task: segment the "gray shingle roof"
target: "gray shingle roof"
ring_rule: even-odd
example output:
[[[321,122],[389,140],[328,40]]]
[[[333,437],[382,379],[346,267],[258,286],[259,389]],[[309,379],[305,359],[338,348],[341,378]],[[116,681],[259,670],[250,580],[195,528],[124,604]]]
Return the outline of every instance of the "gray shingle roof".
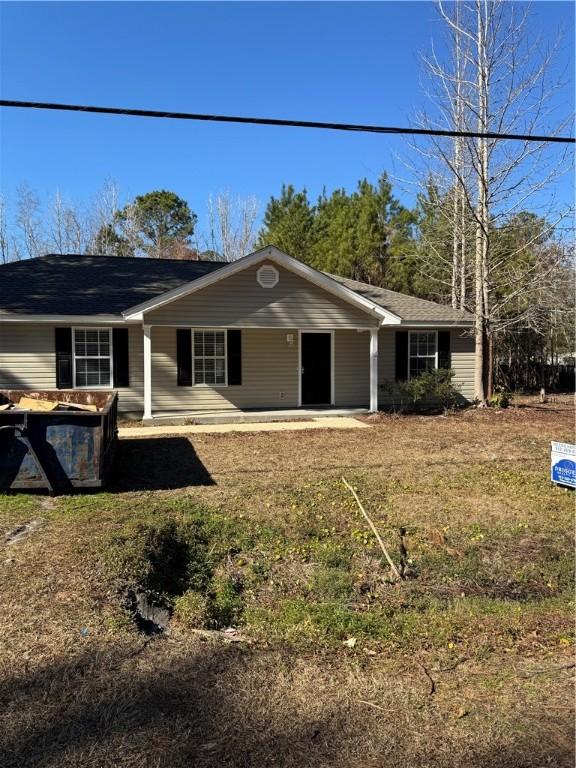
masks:
[[[226,266],[224,262],[112,257],[111,256],[67,255],[53,254],[0,266],[0,316],[5,314],[120,315],[125,310]],[[435,303],[334,275],[328,276],[362,296],[367,298],[409,322],[469,322],[472,318],[470,314]]]
[[[15,262],[0,266],[0,313],[88,315],[110,314],[119,315],[129,307],[139,304],[224,266],[224,262],[195,261],[79,255],[48,255],[42,257]]]
[[[403,321],[412,322],[427,322],[431,321],[444,322],[470,322],[474,319],[470,313],[460,310],[456,310],[451,307],[383,288],[373,286],[353,280],[335,275],[329,274],[333,279],[362,296],[369,299],[380,306],[399,316]]]

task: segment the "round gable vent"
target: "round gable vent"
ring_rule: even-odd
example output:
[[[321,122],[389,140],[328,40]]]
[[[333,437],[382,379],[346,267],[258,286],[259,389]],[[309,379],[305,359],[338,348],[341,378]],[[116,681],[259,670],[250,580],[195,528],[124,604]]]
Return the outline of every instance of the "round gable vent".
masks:
[[[277,269],[273,266],[269,264],[265,264],[258,269],[257,274],[257,280],[260,286],[264,288],[272,288],[276,286],[279,281],[279,274]]]

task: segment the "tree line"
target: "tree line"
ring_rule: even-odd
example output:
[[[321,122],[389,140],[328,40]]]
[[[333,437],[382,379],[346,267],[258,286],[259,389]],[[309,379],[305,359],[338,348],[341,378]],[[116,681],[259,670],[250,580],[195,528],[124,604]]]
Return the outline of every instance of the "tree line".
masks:
[[[26,185],[19,187],[13,200],[0,195],[0,263],[40,256],[50,252],[120,256],[181,259],[212,259],[232,261],[253,250],[257,232],[258,203],[255,198],[242,199],[225,192],[209,197],[207,203],[207,223],[204,231],[197,232],[198,218],[184,199],[171,190],[153,190],[137,197],[121,206],[119,186],[109,180],[87,205],[82,206],[65,199],[58,191],[44,205],[36,192]]]

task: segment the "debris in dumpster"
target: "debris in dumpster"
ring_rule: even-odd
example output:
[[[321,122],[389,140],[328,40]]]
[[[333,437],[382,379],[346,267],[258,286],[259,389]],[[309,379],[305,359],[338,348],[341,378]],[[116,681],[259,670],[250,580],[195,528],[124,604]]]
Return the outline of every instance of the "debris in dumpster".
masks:
[[[58,406],[58,402],[25,397],[21,397],[18,403],[18,406],[23,409],[34,411],[50,411],[55,410]]]
[[[57,403],[58,407],[58,410],[85,411],[94,412],[98,412],[98,407],[92,404],[88,404],[74,403],[58,401]]]
[[[52,401],[26,397],[21,397],[16,406],[10,403],[0,406],[0,410],[8,410],[14,407],[20,410],[43,411],[75,411],[98,412],[98,406],[91,404],[87,404],[58,401]]]

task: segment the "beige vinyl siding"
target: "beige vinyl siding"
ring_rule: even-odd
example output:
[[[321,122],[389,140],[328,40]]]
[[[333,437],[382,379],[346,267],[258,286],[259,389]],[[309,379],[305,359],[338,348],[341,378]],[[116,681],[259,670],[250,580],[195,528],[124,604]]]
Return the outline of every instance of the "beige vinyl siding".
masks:
[[[24,323],[0,323],[0,388],[7,389],[50,389],[56,386],[55,376],[54,327]]]
[[[369,331],[360,332],[353,330],[339,330],[334,334],[335,356],[335,403],[337,407],[357,407],[368,408],[370,400],[369,347]]]
[[[0,323],[0,389],[55,389],[56,383],[55,336],[54,325],[23,323]],[[143,412],[143,335],[141,326],[129,326],[129,359],[130,387],[118,389],[119,397],[119,411],[136,414]]]
[[[475,345],[474,338],[470,331],[466,331],[461,329],[451,331],[451,367],[455,371],[453,382],[464,398],[470,401],[474,400]]]
[[[298,407],[298,333],[296,329],[242,329],[242,384],[235,386],[211,386],[205,385],[177,386],[176,347],[176,327],[152,327],[152,412],[203,411],[223,410],[237,408],[267,408]],[[292,346],[287,341],[287,334],[293,334]]]
[[[244,270],[221,281],[145,314],[145,322],[151,325],[176,325],[202,327],[256,327],[265,328],[282,327],[322,329],[373,327],[379,322],[375,317],[322,289],[288,270],[278,267],[279,281],[274,288],[262,288],[257,281],[257,271],[261,265]]]
[[[140,415],[143,411],[143,332],[141,326],[129,326],[129,379],[130,387],[117,389],[119,397],[118,403],[119,411],[124,414]]]

